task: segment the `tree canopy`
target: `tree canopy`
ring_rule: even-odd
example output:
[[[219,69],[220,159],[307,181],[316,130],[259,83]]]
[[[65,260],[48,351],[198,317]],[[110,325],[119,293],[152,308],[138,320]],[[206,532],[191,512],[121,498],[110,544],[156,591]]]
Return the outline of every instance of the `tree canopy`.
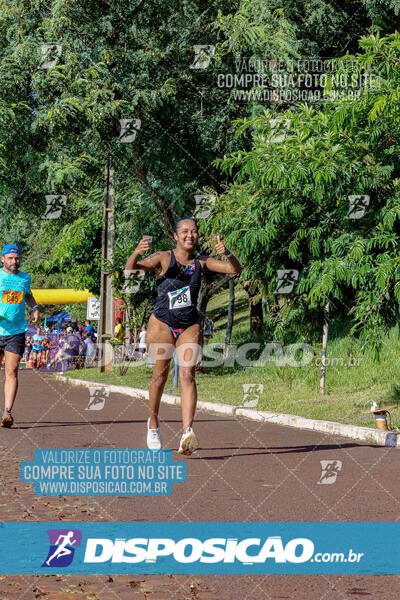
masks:
[[[276,128],[271,127],[272,112],[264,109],[258,116],[236,122],[237,135],[251,137],[251,149],[246,152],[239,151],[220,161],[221,167],[234,176],[235,181],[224,195],[219,197],[211,227],[218,227],[225,233],[229,244],[240,248],[240,257],[247,264],[243,275],[259,285],[264,296],[277,297],[278,270],[293,269],[301,273],[292,293],[285,296],[287,312],[284,319],[276,316],[274,326],[278,332],[292,328],[304,332],[311,317],[309,311],[322,309],[329,299],[338,314],[353,317],[353,332],[360,334],[365,342],[379,345],[383,331],[397,319],[400,294],[399,218],[400,212],[399,146],[400,36],[397,32],[382,38],[378,35],[360,39],[361,53],[343,60],[341,73],[360,76],[368,72],[367,82],[355,99],[350,96],[314,105],[298,105],[278,113],[281,123],[290,123],[284,139],[277,141]],[[333,76],[339,78],[339,70]]]
[[[341,6],[326,0],[288,0],[284,5],[276,0],[215,0],[209,3],[105,0],[0,0],[0,242],[19,242],[36,286],[86,287],[99,293],[100,248],[105,164],[114,166],[116,187],[116,268],[120,269],[142,234],[152,234],[155,248],[170,248],[173,222],[177,217],[195,212],[195,195],[206,193],[218,195],[214,216],[201,223],[206,240],[219,229],[247,265],[241,280],[255,282],[268,300],[276,287],[276,270],[289,265],[301,272],[294,303],[281,310],[273,327],[286,329],[302,322],[304,315],[320,309],[327,297],[353,315],[355,329],[372,338],[375,325],[385,326],[395,314],[396,243],[397,223],[396,108],[398,37],[393,33],[398,19],[398,1],[346,0]],[[306,58],[333,57],[357,51],[360,37],[362,52],[357,59],[360,74],[366,59],[379,64],[379,82],[360,99],[288,105],[273,99],[263,103],[251,96],[239,102],[229,86],[219,84],[221,74],[235,74],[235,60],[252,56],[272,64]],[[350,220],[346,215],[348,196],[370,195],[370,204],[362,220]],[[284,142],[270,143],[271,117],[292,122]],[[63,202],[57,218],[48,218],[50,198]],[[125,126],[130,122],[133,142],[124,144]]]

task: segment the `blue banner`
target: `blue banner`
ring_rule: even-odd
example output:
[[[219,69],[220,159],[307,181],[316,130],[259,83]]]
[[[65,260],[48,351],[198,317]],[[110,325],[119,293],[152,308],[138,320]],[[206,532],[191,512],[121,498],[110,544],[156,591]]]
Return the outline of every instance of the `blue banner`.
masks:
[[[217,523],[142,523],[128,522],[108,523],[100,522],[48,523],[7,522],[0,524],[0,570],[2,574],[84,573],[149,574],[153,573],[198,574],[400,574],[399,523],[237,523],[233,522]]]

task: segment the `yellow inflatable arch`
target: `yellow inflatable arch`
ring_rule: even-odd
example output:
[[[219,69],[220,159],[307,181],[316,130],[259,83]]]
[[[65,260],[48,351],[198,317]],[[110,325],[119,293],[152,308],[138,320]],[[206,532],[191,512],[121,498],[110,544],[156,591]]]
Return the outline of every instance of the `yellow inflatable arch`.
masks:
[[[87,290],[61,289],[32,289],[32,293],[38,305],[69,304],[75,304],[86,303],[88,299],[95,296]]]

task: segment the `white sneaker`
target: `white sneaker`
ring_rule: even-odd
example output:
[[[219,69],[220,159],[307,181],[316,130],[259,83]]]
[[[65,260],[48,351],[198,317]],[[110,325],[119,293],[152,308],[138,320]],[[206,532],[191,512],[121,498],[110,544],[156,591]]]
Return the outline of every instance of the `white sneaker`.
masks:
[[[177,453],[183,454],[187,456],[191,455],[198,447],[198,440],[192,428],[188,427],[185,432],[182,436],[180,442],[180,446]]]
[[[155,429],[149,429],[150,417],[147,422],[147,444],[148,448],[154,450],[158,450],[162,448],[162,440],[159,427]]]

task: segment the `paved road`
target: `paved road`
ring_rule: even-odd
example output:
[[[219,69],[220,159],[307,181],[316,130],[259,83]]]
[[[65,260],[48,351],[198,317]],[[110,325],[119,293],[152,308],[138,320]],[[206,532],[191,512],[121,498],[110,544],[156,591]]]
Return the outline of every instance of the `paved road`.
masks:
[[[14,412],[15,426],[10,430],[0,429],[1,490],[0,515],[1,520],[123,521],[395,521],[399,519],[400,489],[399,478],[400,450],[383,448],[317,433],[199,412],[194,427],[200,441],[200,450],[187,460],[175,454],[174,458],[187,461],[187,482],[175,485],[171,497],[90,498],[82,497],[38,497],[33,494],[33,485],[19,482],[19,463],[21,459],[32,460],[35,448],[71,448],[145,448],[147,401],[112,393],[101,411],[88,411],[89,392],[86,388],[67,385],[41,373],[21,372],[19,392]],[[72,591],[79,597],[105,600],[116,598],[225,600],[240,598],[255,600],[286,598],[326,600],[368,597],[381,600],[398,598],[398,576],[119,576],[104,576],[29,576],[0,576],[0,598],[17,599],[43,597],[67,599]],[[180,435],[180,414],[178,408],[162,405],[161,419],[165,447],[177,449]],[[317,483],[321,476],[321,460],[342,461],[342,468],[334,484],[322,485]]]

